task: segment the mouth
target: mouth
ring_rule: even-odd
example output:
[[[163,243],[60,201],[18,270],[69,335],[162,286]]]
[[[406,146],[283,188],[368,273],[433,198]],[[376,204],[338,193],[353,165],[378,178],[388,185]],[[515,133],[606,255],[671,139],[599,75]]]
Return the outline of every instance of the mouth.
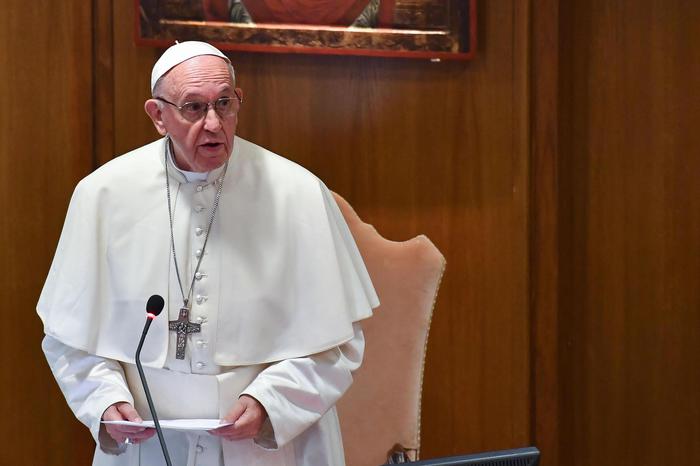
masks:
[[[223,147],[223,143],[215,142],[209,142],[207,143],[202,144],[198,147],[200,147],[208,151],[213,151]]]

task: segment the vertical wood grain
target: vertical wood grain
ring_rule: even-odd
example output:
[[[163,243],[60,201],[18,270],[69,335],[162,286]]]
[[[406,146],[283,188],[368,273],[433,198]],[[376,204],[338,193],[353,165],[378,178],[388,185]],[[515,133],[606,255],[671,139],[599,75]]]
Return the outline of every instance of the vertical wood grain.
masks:
[[[43,1],[31,2],[4,0],[0,17],[0,102],[0,198],[3,206],[2,227],[0,231],[0,262],[3,272],[0,276],[4,329],[0,344],[2,367],[0,378],[0,400],[3,419],[0,429],[3,446],[0,450],[0,465],[59,465],[88,463],[92,453],[92,442],[85,428],[74,419],[49,371],[40,348],[43,335],[41,324],[34,310],[56,246],[69,198],[75,183],[92,169],[92,116],[91,3],[74,0],[63,2]]]
[[[112,0],[93,0],[93,104],[94,108],[93,121],[94,134],[93,165],[97,167],[112,159],[115,154],[114,121],[115,96],[114,91],[114,67],[113,4]]]
[[[559,0],[543,0],[532,3],[531,20],[531,41],[530,96],[531,128],[530,189],[531,195],[529,225],[530,236],[529,253],[529,291],[531,315],[531,346],[532,350],[531,373],[532,412],[531,417],[532,443],[542,451],[541,466],[555,466],[560,464],[559,453],[559,319],[559,264],[560,260],[559,235],[559,136],[559,55],[560,51],[559,22]]]
[[[700,6],[697,2],[644,0],[640,1],[573,1],[567,23],[570,76],[567,131],[568,138],[562,150],[568,159],[564,165],[571,211],[566,238],[566,290],[561,310],[562,464],[578,465],[657,464],[687,464],[700,455],[700,341],[696,336],[700,325],[700,188],[696,178],[700,170],[700,95],[697,91],[700,69],[695,45],[700,39]]]
[[[135,19],[134,3],[130,1],[113,1],[112,5],[113,75],[113,102],[112,123],[114,138],[112,156],[116,156],[136,148],[159,137],[144,110],[144,101],[151,97],[150,88],[151,69],[161,52],[151,47],[136,47],[134,43],[134,29]]]

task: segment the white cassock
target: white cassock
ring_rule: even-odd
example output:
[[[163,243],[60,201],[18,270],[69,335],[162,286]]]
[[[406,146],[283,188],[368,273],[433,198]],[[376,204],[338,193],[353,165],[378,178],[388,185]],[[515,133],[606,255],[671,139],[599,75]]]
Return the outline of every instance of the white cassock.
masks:
[[[54,260],[37,308],[47,334],[42,345],[52,371],[76,417],[88,426],[98,444],[93,465],[164,465],[157,436],[139,445],[117,445],[100,426],[100,416],[109,405],[121,401],[131,402],[144,419],[151,419],[133,359],[145,320],[145,301],[153,294],[166,295],[166,312],[153,321],[141,357],[160,419],[223,418],[241,394],[249,394],[261,402],[269,416],[256,440],[224,441],[207,433],[164,431],[173,464],[215,466],[344,465],[343,451],[335,404],[352,382],[351,372],[361,364],[364,342],[358,321],[370,316],[378,301],[361,257],[331,193],[315,176],[299,166],[238,137],[225,175],[223,166],[199,181],[165,161],[166,139],[161,139],[109,162],[79,183],[73,196]],[[182,299],[171,252],[165,184],[166,171],[170,178],[175,245],[183,286],[186,294],[199,256],[204,254],[195,282],[190,320],[201,324],[201,331],[188,336],[185,359],[175,359],[175,333],[168,330],[168,320],[177,320]],[[220,178],[224,181],[218,213],[205,249],[206,228]]]

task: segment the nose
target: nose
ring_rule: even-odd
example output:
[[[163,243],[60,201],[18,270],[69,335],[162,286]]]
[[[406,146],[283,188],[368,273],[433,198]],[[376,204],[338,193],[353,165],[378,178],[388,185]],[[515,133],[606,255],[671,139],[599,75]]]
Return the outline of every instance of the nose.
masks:
[[[221,121],[218,115],[215,110],[213,105],[209,105],[206,113],[204,119],[204,129],[211,132],[217,132],[221,127]]]

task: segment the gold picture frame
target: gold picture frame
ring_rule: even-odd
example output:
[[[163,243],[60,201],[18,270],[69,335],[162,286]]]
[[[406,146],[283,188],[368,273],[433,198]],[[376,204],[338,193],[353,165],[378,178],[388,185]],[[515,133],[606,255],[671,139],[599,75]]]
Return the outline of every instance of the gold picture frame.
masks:
[[[250,52],[352,55],[410,58],[438,60],[467,60],[474,57],[476,46],[476,0],[317,0],[135,0],[136,14],[136,44],[146,46],[167,47],[175,41],[202,40],[211,43],[224,50]],[[351,24],[342,24],[339,12],[352,15],[361,10],[361,15]],[[332,15],[315,10],[328,3]],[[308,1],[313,8],[299,8]],[[308,24],[327,20],[329,24]]]

